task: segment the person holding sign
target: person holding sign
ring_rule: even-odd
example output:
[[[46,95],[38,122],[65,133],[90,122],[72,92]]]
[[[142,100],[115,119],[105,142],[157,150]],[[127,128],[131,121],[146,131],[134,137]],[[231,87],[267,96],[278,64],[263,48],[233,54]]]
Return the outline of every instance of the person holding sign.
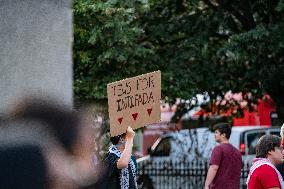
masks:
[[[107,176],[106,181],[106,189],[137,189],[136,176],[136,170],[137,166],[135,157],[132,154],[132,149],[135,133],[131,127],[127,127],[126,133],[116,136],[110,138],[112,144],[109,148],[109,150],[104,159],[104,164],[107,172],[106,175]]]

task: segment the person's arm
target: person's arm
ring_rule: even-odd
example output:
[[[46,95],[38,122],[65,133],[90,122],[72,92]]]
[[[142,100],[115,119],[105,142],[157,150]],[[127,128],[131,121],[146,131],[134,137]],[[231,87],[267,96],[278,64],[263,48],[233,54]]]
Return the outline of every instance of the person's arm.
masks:
[[[117,167],[118,169],[122,169],[127,168],[130,161],[131,156],[132,152],[133,141],[134,139],[135,133],[131,127],[128,127],[126,133],[126,139],[125,137],[126,141],[125,148],[123,151],[121,156],[117,162]]]
[[[215,177],[219,167],[218,165],[210,165],[210,167],[209,167],[205,183],[204,189],[209,189],[209,186],[212,182]]]
[[[271,189],[281,189],[278,187],[274,187],[272,188],[268,188]]]

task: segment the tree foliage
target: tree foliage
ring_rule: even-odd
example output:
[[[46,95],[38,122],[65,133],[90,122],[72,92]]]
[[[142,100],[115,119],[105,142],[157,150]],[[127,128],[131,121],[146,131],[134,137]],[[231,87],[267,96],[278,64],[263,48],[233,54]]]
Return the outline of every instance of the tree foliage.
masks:
[[[261,0],[257,1],[247,0],[230,1],[226,0],[139,0],[134,1],[126,0],[74,0],[74,33],[75,37],[74,46],[75,94],[79,99],[87,99],[106,98],[106,84],[114,81],[152,71],[162,70],[162,92],[163,98],[169,100],[178,98],[189,99],[196,94],[208,93],[211,100],[224,96],[226,91],[250,93],[253,95],[243,96],[253,104],[257,98],[266,92],[270,94],[275,101],[280,114],[284,117],[284,64],[284,36],[284,0]]]
[[[106,98],[106,84],[111,82],[141,73],[148,72],[147,67],[156,67],[148,64],[147,58],[154,52],[152,50],[144,47],[140,40],[144,32],[138,21],[140,16],[145,8],[143,2],[135,1],[132,3],[117,0],[108,1],[76,0],[74,3],[74,31],[75,39],[74,44],[75,92],[76,96],[83,99]]]

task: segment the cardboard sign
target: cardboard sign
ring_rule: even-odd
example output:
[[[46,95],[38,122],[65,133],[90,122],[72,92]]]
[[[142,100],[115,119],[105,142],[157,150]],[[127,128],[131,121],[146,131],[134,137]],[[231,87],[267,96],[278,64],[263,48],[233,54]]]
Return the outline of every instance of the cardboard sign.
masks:
[[[138,76],[137,77],[129,78],[123,80],[108,84],[107,86],[108,100],[109,111],[110,125],[111,136],[116,136],[120,134],[125,133],[128,126],[130,126],[134,129],[140,128],[153,123],[159,122],[161,113],[160,112],[161,86],[161,75],[160,71],[156,71]]]

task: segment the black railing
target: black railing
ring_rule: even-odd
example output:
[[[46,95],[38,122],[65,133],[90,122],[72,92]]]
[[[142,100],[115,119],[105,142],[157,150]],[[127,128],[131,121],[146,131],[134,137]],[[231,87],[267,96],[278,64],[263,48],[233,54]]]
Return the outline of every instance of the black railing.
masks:
[[[208,161],[180,162],[165,161],[167,162],[138,162],[138,188],[141,189],[203,189],[208,169]],[[247,189],[246,183],[246,179],[249,171],[250,163],[245,163],[241,173],[240,186],[241,189]]]

